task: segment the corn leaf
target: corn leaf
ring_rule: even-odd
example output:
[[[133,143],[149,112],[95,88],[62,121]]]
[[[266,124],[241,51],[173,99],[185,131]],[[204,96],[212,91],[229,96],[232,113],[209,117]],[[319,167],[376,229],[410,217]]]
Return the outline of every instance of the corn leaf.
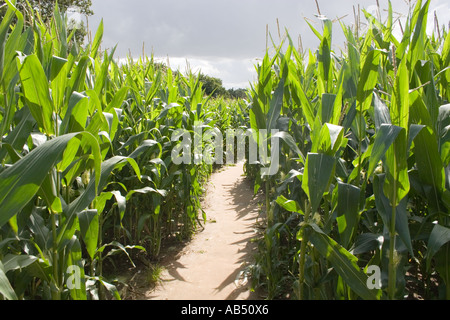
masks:
[[[297,202],[293,200],[289,200],[283,196],[281,195],[276,199],[276,203],[286,210],[290,212],[293,212],[303,214],[303,212],[300,206]]]
[[[388,107],[386,105],[375,92],[374,94],[374,115],[375,127],[377,131],[380,129],[381,125],[386,124],[392,124]]]
[[[426,255],[427,269],[429,269],[431,264],[431,260],[434,256],[444,244],[450,242],[450,228],[447,228],[438,224],[436,224],[433,229],[428,240],[427,252]]]
[[[391,123],[400,127],[405,128],[407,131],[409,127],[409,80],[408,71],[405,58],[401,63],[399,67],[394,87],[392,102],[390,113]]]
[[[18,298],[7,277],[4,270],[4,266],[0,260],[0,294],[4,296],[6,299],[11,300],[18,300]]]
[[[86,249],[91,259],[93,260],[97,249],[99,234],[99,216],[97,210],[84,210],[77,214],[79,222],[80,228],[81,236],[86,246]]]
[[[426,40],[427,36],[426,32],[427,26],[427,21],[428,9],[430,4],[430,0],[427,0],[424,6],[422,8],[421,5],[422,1],[418,1],[415,8],[412,20],[411,21],[411,25],[414,26],[414,31],[413,36],[411,42],[411,48],[409,51],[409,65],[411,66],[412,70],[416,67],[416,63],[423,58],[425,51]]]
[[[335,167],[335,159],[329,155],[316,153],[309,153],[306,160],[305,169],[302,182],[302,187],[309,199],[312,207],[312,212],[315,212],[318,208],[322,199],[323,195],[328,189],[331,177]]]
[[[378,67],[380,59],[380,51],[376,50],[371,50],[368,54],[366,58],[362,67],[361,74],[358,85],[357,92],[357,111],[365,111],[370,107],[373,95],[373,90],[377,82],[378,76]]]
[[[103,19],[101,19],[100,23],[96,32],[95,36],[91,49],[91,58],[95,59],[97,56],[101,43],[103,37],[104,27]]]
[[[285,80],[284,78],[280,80],[280,81],[277,88],[274,93],[272,98],[270,102],[270,107],[267,116],[267,123],[266,128],[269,130],[276,129],[277,125],[277,121],[280,116],[281,111],[283,104],[283,98],[284,92]]]
[[[391,204],[389,200],[383,192],[383,188],[386,178],[384,174],[375,176],[374,182],[374,191],[376,207],[377,210],[382,219],[384,225],[389,227],[391,225],[392,217],[392,208]],[[405,196],[400,202],[396,208],[395,223],[395,229],[412,256],[414,256],[411,239],[408,221],[407,204],[407,199]]]
[[[89,133],[84,132],[82,133],[74,133],[55,138],[38,147],[13,165],[0,173],[0,180],[3,182],[0,187],[0,206],[2,209],[0,213],[0,226],[2,226],[11,218],[18,213],[28,202],[32,200],[47,176],[48,172],[61,160],[61,157],[70,141],[77,136],[83,136],[88,137]],[[92,146],[96,167],[100,167],[100,158],[98,155],[99,150],[95,139],[91,136],[90,146]],[[96,188],[98,184],[98,180],[94,187]]]
[[[315,224],[310,224],[308,228],[308,236],[310,241],[323,257],[324,257],[330,262],[334,269],[351,289],[363,299],[368,300],[380,300],[382,296],[382,291],[378,289],[374,289],[372,290],[367,287],[367,282],[368,276],[357,266],[357,258],[328,236]]]
[[[392,125],[384,124],[380,126],[375,139],[372,151],[370,155],[369,166],[367,174],[369,178],[373,173],[377,166],[379,162],[385,155],[387,151],[391,146],[394,142],[399,134],[402,130],[402,128]]]
[[[420,181],[425,187],[429,204],[433,210],[440,211],[441,203],[440,205],[440,200],[445,189],[445,172],[439,151],[438,142],[437,138],[433,131],[428,126],[419,132],[414,140],[414,152]]]
[[[66,281],[72,280],[72,286],[69,287],[70,295],[73,300],[87,300],[86,282],[84,269],[84,265],[82,257],[82,251],[81,247],[80,242],[77,237],[72,237],[66,249],[69,253],[67,259],[68,271],[72,270],[68,268],[75,268],[76,272],[80,272],[72,275],[70,272],[66,276],[72,277],[72,279],[67,278]]]
[[[336,210],[337,215],[336,219],[338,226],[339,233],[341,237],[341,244],[346,248],[348,248],[353,235],[356,233],[357,226],[359,219],[359,203],[358,199],[360,199],[361,189],[355,186],[343,183],[338,183],[338,204]]]
[[[55,135],[55,129],[53,119],[53,113],[55,110],[49,92],[49,84],[43,68],[37,56],[35,55],[30,55],[23,59],[17,58],[18,67],[23,88],[25,95],[24,97],[33,116],[40,127],[46,135]]]
[[[332,77],[333,68],[331,55],[332,35],[332,24],[331,20],[327,19],[324,22],[324,29],[323,34],[319,48],[318,57],[318,76],[318,86],[319,94],[331,93],[333,84]]]

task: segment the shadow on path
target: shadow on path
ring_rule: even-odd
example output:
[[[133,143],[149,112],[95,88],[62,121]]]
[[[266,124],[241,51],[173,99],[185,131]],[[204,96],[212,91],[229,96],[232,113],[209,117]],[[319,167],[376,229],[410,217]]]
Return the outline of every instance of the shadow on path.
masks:
[[[168,252],[161,263],[165,270],[161,285],[154,290],[146,293],[146,299],[165,300],[254,300],[259,299],[256,293],[250,292],[250,281],[248,277],[248,268],[253,262],[258,243],[252,241],[256,236],[256,223],[259,218],[259,205],[262,201],[260,195],[254,197],[252,183],[243,176],[242,164],[234,166],[226,167],[212,176],[208,185],[206,197],[203,204],[208,220],[204,229],[196,234],[193,239],[181,248]]]

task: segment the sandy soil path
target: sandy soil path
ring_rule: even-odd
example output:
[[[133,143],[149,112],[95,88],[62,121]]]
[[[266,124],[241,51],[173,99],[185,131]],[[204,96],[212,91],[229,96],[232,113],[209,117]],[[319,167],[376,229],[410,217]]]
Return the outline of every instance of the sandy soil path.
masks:
[[[208,184],[206,196],[203,207],[207,215],[208,220],[204,230],[195,235],[193,239],[180,253],[163,263],[164,269],[162,276],[162,283],[152,291],[146,294],[146,299],[159,300],[235,300],[258,299],[257,295],[249,291],[249,285],[245,278],[246,267],[253,261],[253,254],[256,249],[256,243],[251,241],[256,235],[255,226],[259,213],[258,198],[253,199],[252,185],[244,178],[242,164],[226,167],[220,171],[213,174]]]

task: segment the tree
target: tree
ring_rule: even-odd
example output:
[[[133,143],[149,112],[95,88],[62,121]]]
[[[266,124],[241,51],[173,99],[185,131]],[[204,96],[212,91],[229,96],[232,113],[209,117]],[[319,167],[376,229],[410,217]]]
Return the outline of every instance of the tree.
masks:
[[[232,88],[227,90],[223,85],[223,83],[221,79],[213,77],[199,73],[200,82],[202,83],[202,87],[207,95],[212,95],[213,98],[221,97],[225,98],[236,99],[247,99],[247,90],[242,88],[236,89]]]
[[[236,89],[232,88],[228,90],[228,92],[229,96],[234,99],[246,99],[247,97],[247,90],[242,88]]]
[[[199,75],[200,81],[204,90],[207,95],[211,95],[211,93],[213,97],[226,96],[227,92],[227,90],[223,87],[221,79],[213,77],[200,73]]]

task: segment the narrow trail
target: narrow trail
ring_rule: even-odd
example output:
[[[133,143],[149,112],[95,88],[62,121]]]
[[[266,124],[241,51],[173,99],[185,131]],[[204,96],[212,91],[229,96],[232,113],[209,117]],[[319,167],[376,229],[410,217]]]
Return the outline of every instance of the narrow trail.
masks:
[[[253,262],[253,254],[256,249],[256,243],[251,241],[256,236],[255,227],[259,213],[258,199],[253,197],[252,187],[243,175],[243,164],[238,164],[234,166],[229,166],[213,174],[208,184],[206,197],[203,203],[203,208],[207,215],[207,222],[204,229],[196,235],[180,253],[165,260],[162,264],[164,268],[161,284],[152,291],[146,293],[146,299],[157,300],[237,300],[258,299],[257,295],[249,290],[250,285],[246,280],[245,274],[247,266]]]

